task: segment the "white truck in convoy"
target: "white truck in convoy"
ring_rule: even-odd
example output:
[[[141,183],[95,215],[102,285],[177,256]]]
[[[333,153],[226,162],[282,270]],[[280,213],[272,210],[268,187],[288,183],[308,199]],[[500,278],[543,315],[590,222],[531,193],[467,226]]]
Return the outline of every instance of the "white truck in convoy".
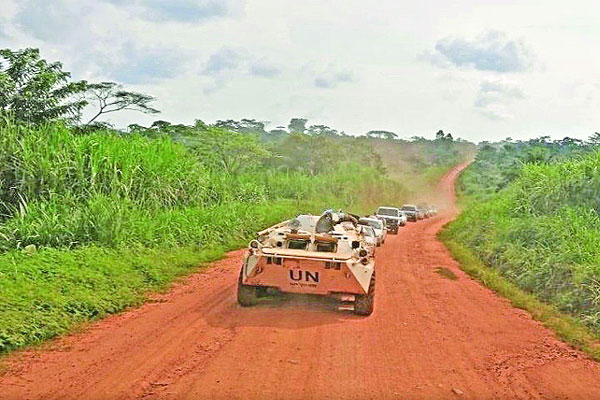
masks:
[[[375,214],[377,218],[384,221],[386,225],[386,229],[393,234],[397,234],[399,227],[406,225],[406,218],[402,212],[398,208],[394,207],[385,207],[383,206],[378,208]]]

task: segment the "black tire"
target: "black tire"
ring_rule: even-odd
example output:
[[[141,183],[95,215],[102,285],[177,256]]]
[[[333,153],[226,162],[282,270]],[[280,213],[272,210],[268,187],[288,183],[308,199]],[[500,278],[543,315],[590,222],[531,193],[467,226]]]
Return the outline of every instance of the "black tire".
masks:
[[[240,271],[238,282],[237,293],[237,301],[241,306],[246,307],[254,305],[258,303],[257,294],[257,289],[255,286],[247,285],[242,284],[243,265]]]
[[[365,295],[358,295],[355,297],[354,308],[354,313],[358,315],[367,316],[371,315],[374,309],[375,291],[375,272],[373,272],[370,283],[368,293]]]

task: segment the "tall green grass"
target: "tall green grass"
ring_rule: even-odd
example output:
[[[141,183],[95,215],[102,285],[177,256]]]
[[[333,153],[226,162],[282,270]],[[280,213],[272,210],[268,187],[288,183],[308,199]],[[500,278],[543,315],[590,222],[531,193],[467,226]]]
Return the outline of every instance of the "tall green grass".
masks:
[[[521,288],[556,306],[561,310],[575,316],[600,335],[600,187],[600,151],[589,155],[551,164],[526,164],[516,179],[488,201],[478,204],[472,203],[447,230],[448,238],[467,246],[479,257]]]

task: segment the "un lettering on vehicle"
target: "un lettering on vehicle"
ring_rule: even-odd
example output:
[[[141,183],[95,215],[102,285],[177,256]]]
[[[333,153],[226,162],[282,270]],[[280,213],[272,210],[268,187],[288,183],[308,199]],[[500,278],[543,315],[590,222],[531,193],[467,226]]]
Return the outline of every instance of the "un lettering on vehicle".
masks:
[[[287,272],[289,272],[290,286],[311,287],[317,287],[320,280],[320,273],[317,271],[313,272],[299,269],[291,269]]]

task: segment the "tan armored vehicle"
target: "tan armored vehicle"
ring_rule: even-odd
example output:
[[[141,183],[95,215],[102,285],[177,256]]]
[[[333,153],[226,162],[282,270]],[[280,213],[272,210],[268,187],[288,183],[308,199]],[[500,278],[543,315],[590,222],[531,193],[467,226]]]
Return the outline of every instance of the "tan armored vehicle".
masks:
[[[369,315],[373,312],[375,289],[375,261],[373,255],[374,247],[366,242],[356,219],[348,214],[336,213],[328,211],[321,216],[301,215],[294,219],[277,224],[258,233],[257,240],[252,241],[247,252],[240,272],[238,284],[238,302],[243,306],[253,305],[269,288],[285,293],[311,294],[335,297],[344,302],[353,302],[355,314]]]

